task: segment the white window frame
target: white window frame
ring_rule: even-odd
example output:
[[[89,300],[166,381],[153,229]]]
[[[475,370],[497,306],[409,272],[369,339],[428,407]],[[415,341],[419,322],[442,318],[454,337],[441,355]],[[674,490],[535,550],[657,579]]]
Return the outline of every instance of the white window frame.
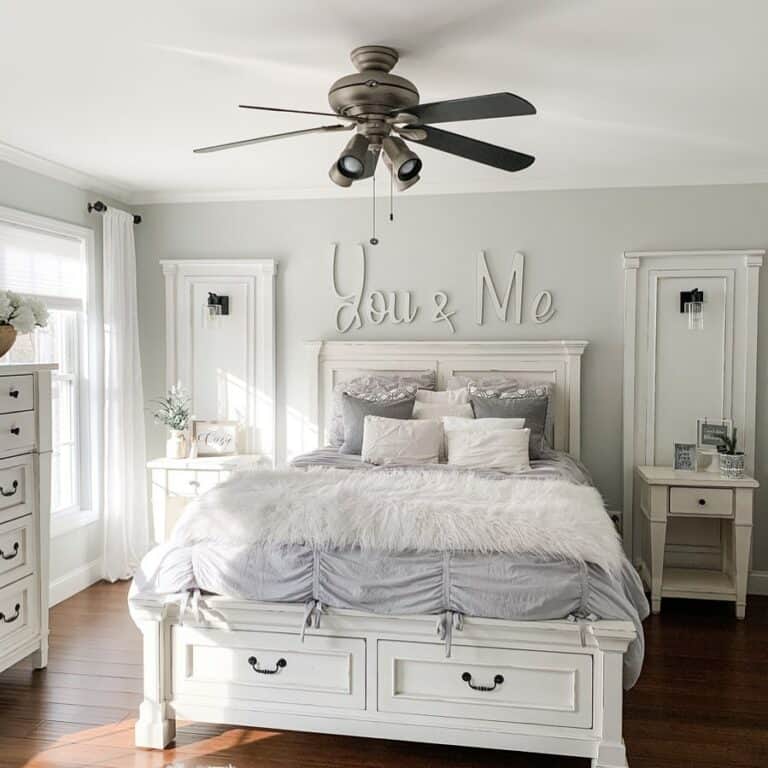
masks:
[[[97,267],[94,231],[89,228],[52,218],[0,206],[0,222],[33,230],[46,234],[73,239],[79,243],[86,272],[86,294],[78,336],[80,373],[77,385],[80,453],[78,462],[80,487],[78,496],[80,503],[77,507],[54,515],[51,520],[51,535],[52,539],[94,523],[101,517],[103,491],[101,469],[98,457],[101,453],[103,400],[102,395],[103,366],[102,313],[100,283],[100,271]]]

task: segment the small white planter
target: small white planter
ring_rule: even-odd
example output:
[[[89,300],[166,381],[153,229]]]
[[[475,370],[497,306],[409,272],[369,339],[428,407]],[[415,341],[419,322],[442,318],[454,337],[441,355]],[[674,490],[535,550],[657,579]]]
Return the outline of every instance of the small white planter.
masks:
[[[187,458],[187,450],[185,433],[180,430],[172,430],[166,442],[166,458],[177,459]]]
[[[738,479],[744,477],[745,457],[743,453],[729,454],[721,453],[719,457],[720,471],[721,476],[731,479]]]

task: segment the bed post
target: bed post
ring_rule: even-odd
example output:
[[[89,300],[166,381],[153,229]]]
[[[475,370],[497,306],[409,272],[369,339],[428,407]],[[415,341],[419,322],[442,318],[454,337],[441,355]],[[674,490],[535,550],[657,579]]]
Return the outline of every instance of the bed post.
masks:
[[[144,698],[140,706],[140,715],[135,727],[135,746],[144,748],[163,749],[175,738],[175,715],[168,701],[170,697],[170,675],[171,647],[170,624],[167,620],[167,604],[132,604],[131,610],[132,618],[143,635],[143,680]]]
[[[628,768],[626,753],[622,732],[623,710],[623,657],[636,633],[623,630],[618,631],[610,626],[614,622],[610,621],[593,625],[591,633],[595,644],[600,650],[595,659],[597,667],[595,671],[595,699],[601,703],[596,712],[597,721],[596,725],[601,737],[598,745],[596,757],[592,760],[592,768]]]

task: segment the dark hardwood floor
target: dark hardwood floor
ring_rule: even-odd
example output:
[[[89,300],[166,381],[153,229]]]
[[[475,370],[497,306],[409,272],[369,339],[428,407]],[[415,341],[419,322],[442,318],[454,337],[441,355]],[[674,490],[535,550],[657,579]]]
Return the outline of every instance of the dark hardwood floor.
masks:
[[[140,638],[126,611],[127,585],[99,584],[52,609],[51,661],[47,670],[35,672],[24,662],[0,675],[0,768],[159,768],[170,765],[174,768],[293,768],[391,768],[582,768],[588,761],[523,754],[187,723],[181,724],[175,748],[160,753],[132,748],[132,728],[140,699],[141,675]],[[768,598],[750,598],[747,621],[736,622],[730,605],[666,600],[663,614],[646,621],[647,655],[641,682],[626,696],[625,734],[632,768],[766,768],[768,764]]]

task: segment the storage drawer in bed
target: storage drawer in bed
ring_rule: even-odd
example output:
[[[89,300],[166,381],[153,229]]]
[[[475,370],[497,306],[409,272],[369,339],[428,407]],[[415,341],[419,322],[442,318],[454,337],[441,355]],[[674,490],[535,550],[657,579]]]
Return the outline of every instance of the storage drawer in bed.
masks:
[[[183,626],[173,628],[173,694],[175,699],[188,700],[199,698],[218,701],[222,706],[245,706],[248,702],[283,703],[314,708],[323,707],[365,709],[365,640],[341,637],[306,636],[303,644],[297,634],[210,630]]]
[[[382,641],[378,643],[379,674],[378,707],[380,711],[410,714],[585,728],[592,727],[592,656],[587,654],[542,652],[514,649],[476,647],[453,644],[451,658],[445,658],[443,644]]]

